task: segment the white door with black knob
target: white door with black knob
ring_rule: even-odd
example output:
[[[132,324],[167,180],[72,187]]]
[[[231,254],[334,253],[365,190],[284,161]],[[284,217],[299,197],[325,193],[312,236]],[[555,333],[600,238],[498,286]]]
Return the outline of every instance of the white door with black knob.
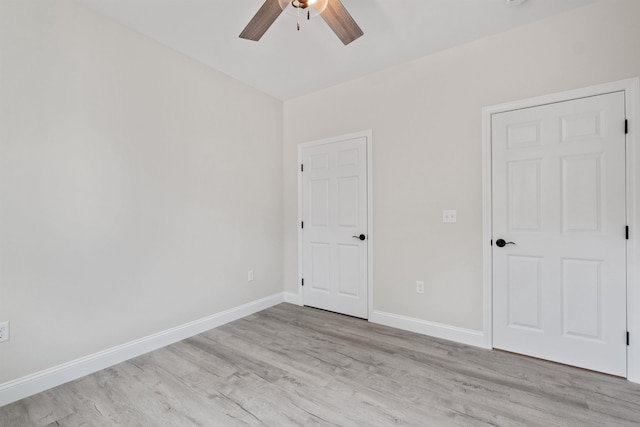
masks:
[[[616,375],[626,376],[626,254],[625,101],[623,91],[495,114],[492,119],[493,321],[493,347]]]
[[[368,250],[367,151],[367,136],[362,136],[309,146],[302,149],[302,242],[303,304],[309,306],[368,319]]]

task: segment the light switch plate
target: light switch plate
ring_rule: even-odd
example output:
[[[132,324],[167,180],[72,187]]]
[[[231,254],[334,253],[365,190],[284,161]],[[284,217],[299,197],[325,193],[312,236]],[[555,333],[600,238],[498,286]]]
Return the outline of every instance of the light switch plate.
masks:
[[[443,210],[443,222],[446,223],[456,223],[457,221],[457,211],[455,210]]]
[[[9,340],[9,322],[7,321],[2,321],[4,322],[0,322],[0,342],[4,342]]]

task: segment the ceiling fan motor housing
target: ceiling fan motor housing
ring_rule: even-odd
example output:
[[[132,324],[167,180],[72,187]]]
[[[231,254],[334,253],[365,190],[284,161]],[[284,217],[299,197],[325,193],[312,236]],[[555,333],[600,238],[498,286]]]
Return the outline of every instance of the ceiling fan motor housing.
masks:
[[[295,8],[307,9],[309,6],[310,1],[308,0],[292,0],[291,3],[291,5]]]
[[[297,10],[307,10],[314,16],[320,15],[326,8],[330,0],[277,0],[283,10],[287,11],[291,14],[297,13]]]

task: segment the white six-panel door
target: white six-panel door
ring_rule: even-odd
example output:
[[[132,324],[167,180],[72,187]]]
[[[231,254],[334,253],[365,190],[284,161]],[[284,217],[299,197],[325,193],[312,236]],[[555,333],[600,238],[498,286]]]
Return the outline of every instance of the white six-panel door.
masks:
[[[621,376],[626,376],[626,341],[625,136],[624,132],[625,102],[623,91],[608,94],[501,113],[492,115],[493,277],[493,346],[498,348]],[[500,247],[495,244],[499,238],[514,243]]]
[[[302,233],[303,279],[303,301],[305,305],[363,318],[368,318],[367,291],[368,262],[367,257],[367,218],[367,145],[366,136],[307,147],[302,150],[303,171],[302,176],[302,212],[303,224]]]

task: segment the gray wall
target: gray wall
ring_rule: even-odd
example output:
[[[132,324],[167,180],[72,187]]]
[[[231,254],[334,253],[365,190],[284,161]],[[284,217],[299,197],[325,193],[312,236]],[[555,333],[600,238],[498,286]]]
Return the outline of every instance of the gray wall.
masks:
[[[300,143],[368,129],[373,131],[374,310],[474,330],[482,330],[482,262],[481,109],[485,106],[633,77],[640,76],[640,0],[605,0],[598,3],[451,49],[312,94],[285,102],[285,151],[284,155],[285,203],[285,291],[297,293],[297,147]],[[443,209],[458,209],[458,224],[442,224]],[[425,293],[419,296],[415,291],[415,280],[425,280]],[[315,120],[299,120],[299,110]]]
[[[38,371],[282,291],[282,103],[67,0],[1,0],[0,5],[0,320],[11,321],[11,341],[0,344],[0,383]],[[255,269],[255,281],[247,283],[247,269]]]

